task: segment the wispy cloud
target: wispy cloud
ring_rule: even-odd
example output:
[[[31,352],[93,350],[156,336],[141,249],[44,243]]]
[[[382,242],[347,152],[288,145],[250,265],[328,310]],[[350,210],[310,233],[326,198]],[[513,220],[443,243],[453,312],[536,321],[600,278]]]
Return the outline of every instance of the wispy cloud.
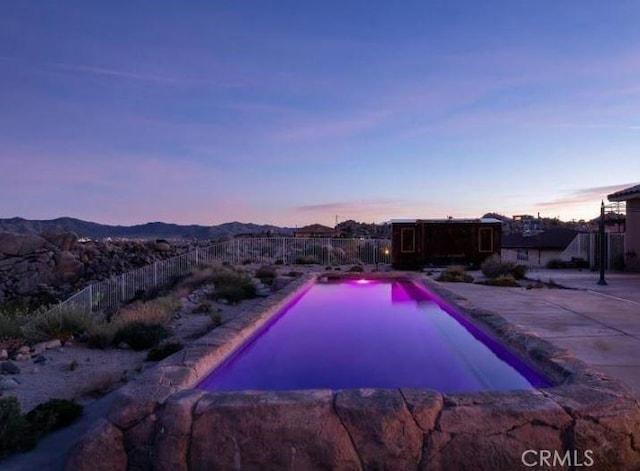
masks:
[[[546,207],[560,207],[570,205],[582,204],[605,198],[607,195],[631,186],[637,185],[639,183],[629,183],[625,184],[611,185],[592,187],[575,190],[563,197],[548,201],[537,203],[539,206]]]
[[[594,123],[559,123],[552,126],[562,128],[592,129],[616,129],[629,130],[640,131],[640,124],[636,125],[630,124],[620,124]]]
[[[169,75],[154,73],[150,73],[143,70],[131,70],[123,68],[111,67],[93,64],[82,64],[62,62],[49,62],[45,61],[37,62],[29,61],[22,58],[7,56],[0,56],[0,61],[9,62],[40,68],[49,71],[53,71],[84,75],[90,75],[100,77],[122,80],[164,84],[199,84],[227,88],[244,87],[250,84],[243,78],[222,79],[219,77],[213,78],[210,76],[199,76]]]
[[[89,74],[103,76],[112,77],[131,80],[151,82],[173,83],[184,82],[183,78],[169,77],[161,75],[139,73],[130,71],[86,65],[71,64],[63,63],[47,63],[47,65],[64,70]]]

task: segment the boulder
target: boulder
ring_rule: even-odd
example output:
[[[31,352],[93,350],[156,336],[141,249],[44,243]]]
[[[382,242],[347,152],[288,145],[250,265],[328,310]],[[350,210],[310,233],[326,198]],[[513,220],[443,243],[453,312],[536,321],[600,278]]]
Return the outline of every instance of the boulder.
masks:
[[[171,246],[167,241],[159,240],[154,244],[154,248],[156,251],[163,252],[167,252],[171,250]]]
[[[339,391],[336,397],[335,406],[337,413],[352,439],[363,465],[364,469],[416,469],[421,458],[423,442],[423,433],[416,423],[406,406],[402,396],[398,390],[360,389]]]
[[[186,390],[175,394],[166,400],[159,422],[159,431],[156,435],[153,451],[154,461],[154,469],[161,471],[186,471],[188,464],[188,455],[191,432],[193,410],[197,402],[206,392],[198,390]]]
[[[5,374],[13,375],[20,374],[21,372],[20,368],[11,361],[5,361],[1,363],[0,364],[0,373]],[[6,354],[6,349],[5,352]]]
[[[55,229],[51,229],[46,231],[41,234],[41,237],[62,251],[70,251],[76,246],[78,239],[77,233],[69,232]]]
[[[294,278],[287,276],[276,276],[273,281],[271,287],[273,291],[277,291],[283,288],[288,285],[288,284],[294,280]]]
[[[100,419],[88,433],[78,442],[71,449],[67,457],[64,469],[66,471],[121,471],[127,469],[127,457],[123,443],[123,435],[121,431],[108,421],[104,419]]]
[[[328,390],[311,390],[313,391],[220,393],[208,394],[200,399],[194,411],[189,457],[190,469],[263,469],[267,462],[270,469],[286,469],[315,470],[324,469],[357,470],[362,468],[349,436],[332,407],[333,400],[332,392]]]
[[[49,246],[48,242],[44,239],[34,234],[21,234],[10,232],[0,232],[0,254],[11,256],[21,256],[31,254]]]
[[[18,387],[20,383],[16,380],[13,378],[2,378],[4,379],[0,379],[0,391],[14,389]]]
[[[54,273],[67,281],[71,281],[78,278],[84,266],[82,262],[75,257],[71,252],[59,252],[54,258],[55,262]]]

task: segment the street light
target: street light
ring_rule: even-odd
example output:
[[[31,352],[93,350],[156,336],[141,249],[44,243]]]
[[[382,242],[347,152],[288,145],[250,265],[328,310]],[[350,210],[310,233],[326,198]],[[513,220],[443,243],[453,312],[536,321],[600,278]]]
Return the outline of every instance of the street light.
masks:
[[[599,285],[607,285],[607,282],[605,280],[605,253],[606,249],[605,230],[605,206],[603,201],[601,201],[601,207],[599,227],[600,245],[600,255],[599,259],[600,265],[600,277],[597,283]]]

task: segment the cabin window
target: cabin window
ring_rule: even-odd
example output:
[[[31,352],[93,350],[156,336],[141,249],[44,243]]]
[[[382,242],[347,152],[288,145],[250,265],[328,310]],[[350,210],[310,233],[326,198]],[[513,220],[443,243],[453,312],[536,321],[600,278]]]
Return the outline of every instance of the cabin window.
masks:
[[[411,253],[415,252],[415,228],[401,228],[401,253]]]
[[[528,249],[517,249],[517,260],[522,261],[528,261],[529,259]]]
[[[493,228],[479,228],[479,252],[484,253],[492,253],[494,248],[493,239]]]

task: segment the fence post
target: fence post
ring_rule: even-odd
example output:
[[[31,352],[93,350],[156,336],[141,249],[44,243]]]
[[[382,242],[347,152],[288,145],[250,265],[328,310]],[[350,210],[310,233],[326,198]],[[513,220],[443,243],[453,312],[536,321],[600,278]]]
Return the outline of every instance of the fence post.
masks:
[[[88,287],[89,301],[89,311],[90,313],[93,312],[93,286],[91,283]]]
[[[125,276],[124,272],[121,276],[121,302],[124,302],[125,300],[126,291],[125,280]]]
[[[199,254],[198,247],[196,247],[195,250],[195,263],[196,267],[198,266],[199,262]]]

